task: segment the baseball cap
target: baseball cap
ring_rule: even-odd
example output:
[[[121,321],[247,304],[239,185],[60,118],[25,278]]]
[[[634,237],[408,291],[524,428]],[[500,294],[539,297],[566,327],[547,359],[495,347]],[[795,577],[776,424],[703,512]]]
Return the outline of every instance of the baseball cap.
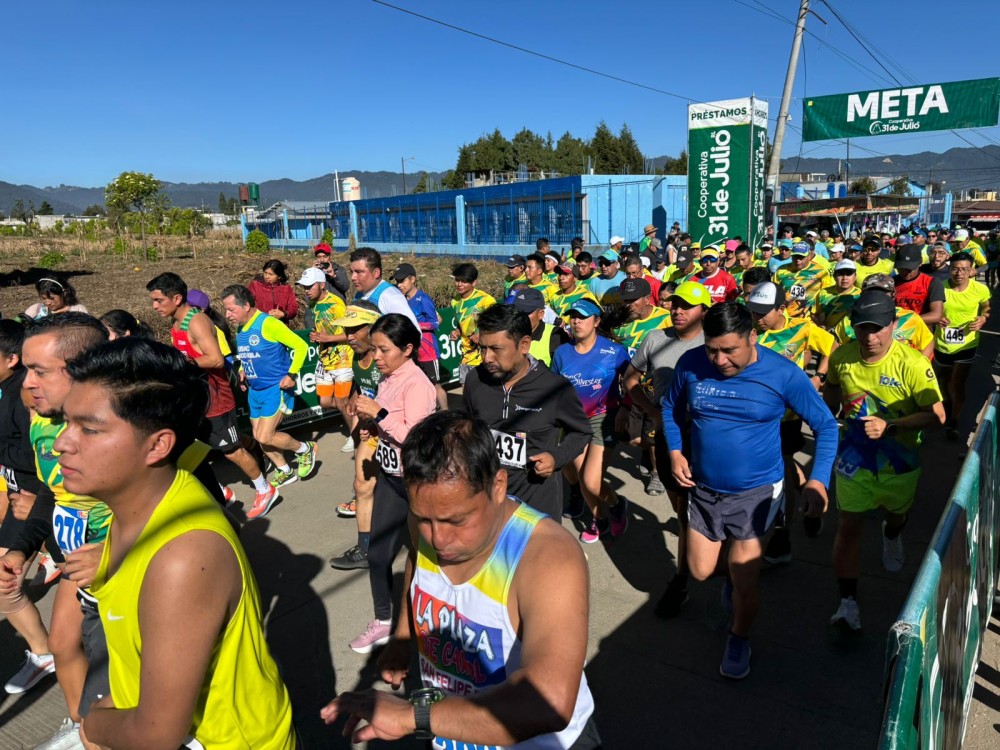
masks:
[[[600,316],[602,313],[601,307],[592,300],[584,298],[578,300],[567,310],[567,314],[571,314],[575,313],[581,317]]]
[[[756,285],[746,302],[747,308],[756,313],[764,315],[785,304],[786,300],[784,289],[771,282],[764,282]]]
[[[701,283],[694,281],[686,281],[677,286],[670,298],[677,297],[692,305],[703,305],[707,307],[711,307],[712,303],[711,295],[706,287]]]
[[[845,247],[843,243],[836,243],[830,247],[829,251],[832,255],[832,253],[845,253]]]
[[[856,328],[863,324],[871,324],[883,328],[895,321],[895,303],[893,298],[876,289],[865,289],[859,296],[855,302],[850,314],[851,325]]]
[[[609,245],[613,246],[620,243],[624,243],[624,238],[616,235],[611,237],[609,241]]]
[[[619,289],[619,294],[621,302],[630,302],[647,297],[651,295],[651,286],[644,278],[637,279],[627,279],[620,284]]]
[[[918,228],[912,231],[914,237],[919,236],[927,237],[927,232],[921,228]]]
[[[667,260],[667,255],[666,250],[660,249],[656,251],[654,259],[655,262],[661,262],[665,263]]]
[[[211,306],[210,298],[204,291],[197,289],[190,289],[187,291],[186,300],[187,304],[205,310]],[[320,269],[312,269],[317,271]]]
[[[657,249],[663,248],[662,247],[662,241],[658,238],[653,238],[650,243],[651,246]]]
[[[949,244],[944,241],[936,241],[933,246],[934,249],[940,248],[945,250],[951,253],[951,249]]]
[[[648,235],[657,231],[657,227],[651,224],[644,227],[644,235]]]
[[[726,252],[734,251],[740,246],[740,242],[736,240],[727,240],[725,243],[724,248]]]
[[[397,283],[411,276],[415,276],[417,275],[414,267],[408,263],[401,263],[395,270],[393,274],[393,278]]]
[[[862,291],[874,289],[889,293],[894,295],[895,289],[895,285],[893,279],[889,275],[881,273],[875,273],[866,277],[862,283]]]
[[[910,270],[918,268],[922,263],[922,254],[920,249],[917,245],[911,244],[907,244],[898,248],[895,263],[895,267],[903,270]]]
[[[791,255],[807,255],[811,252],[811,248],[808,243],[802,242],[793,244]]]
[[[529,313],[545,308],[545,301],[541,292],[536,289],[527,288],[520,290],[514,295],[513,306],[518,310]]]
[[[959,241],[966,240],[969,238],[969,234],[968,230],[964,229],[957,229],[954,233],[954,238]]]
[[[346,307],[344,315],[330,323],[346,328],[354,328],[372,324],[380,318],[381,314],[372,310],[354,305],[350,305]]]
[[[323,253],[332,254],[332,248],[328,244],[324,243],[318,243],[314,248],[314,254]]]
[[[689,266],[693,260],[693,255],[690,250],[685,248],[678,250],[675,263],[678,268],[683,269]]]
[[[603,252],[599,257],[599,259],[611,262],[619,262],[619,256],[617,252],[609,249]]]
[[[651,266],[651,262],[650,258],[646,255],[641,255],[640,260],[644,268],[648,268]]]
[[[805,233],[805,237],[818,237],[818,234],[814,231],[810,230]]]
[[[792,248],[794,244],[791,239],[783,238],[777,242],[778,247],[785,248]]]
[[[574,273],[574,269],[573,265],[565,262],[559,262],[555,268],[556,272],[560,274],[570,274]]]
[[[526,266],[526,260],[524,256],[517,254],[509,256],[505,265],[509,268],[513,268],[519,266]]]
[[[838,261],[834,269],[834,275],[842,271],[848,271],[852,273],[856,273],[856,269],[857,267],[854,261],[849,259]]]
[[[704,249],[701,254],[700,258],[704,260],[707,258],[713,258],[718,260],[719,256],[718,248],[711,246]]]
[[[311,267],[305,269],[296,284],[306,287],[310,287],[317,283],[326,283],[326,276],[323,271],[315,267]],[[190,302],[190,291],[188,297]]]
[[[863,249],[861,245],[855,243],[849,246],[848,250],[852,251],[850,252],[855,252],[860,253]]]
[[[689,248],[693,250],[696,249],[700,250],[702,246],[700,242],[692,242]]]

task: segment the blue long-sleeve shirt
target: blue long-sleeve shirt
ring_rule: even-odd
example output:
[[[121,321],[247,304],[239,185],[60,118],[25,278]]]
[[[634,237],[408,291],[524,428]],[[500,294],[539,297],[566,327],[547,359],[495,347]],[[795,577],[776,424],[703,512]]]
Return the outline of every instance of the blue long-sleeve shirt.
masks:
[[[757,344],[757,360],[735,376],[725,378],[710,361],[703,346],[685,353],[678,362],[670,389],[662,400],[663,428],[669,448],[679,450],[682,444],[682,431],[690,418],[692,454],[691,467],[695,481],[716,492],[731,494],[782,481],[784,474],[779,425],[787,408],[803,418],[812,430],[815,440],[815,456],[810,478],[828,486],[837,449],[838,429],[836,421],[806,375],[796,364]]]

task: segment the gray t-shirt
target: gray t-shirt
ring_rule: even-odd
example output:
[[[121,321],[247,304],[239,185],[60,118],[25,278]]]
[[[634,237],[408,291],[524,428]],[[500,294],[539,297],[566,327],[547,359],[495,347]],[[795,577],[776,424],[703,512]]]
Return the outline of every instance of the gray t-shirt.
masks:
[[[647,374],[652,373],[654,389],[653,403],[659,405],[663,395],[670,387],[678,360],[686,352],[705,344],[703,332],[689,340],[680,340],[673,328],[654,330],[647,334],[632,359],[631,364],[638,370]]]

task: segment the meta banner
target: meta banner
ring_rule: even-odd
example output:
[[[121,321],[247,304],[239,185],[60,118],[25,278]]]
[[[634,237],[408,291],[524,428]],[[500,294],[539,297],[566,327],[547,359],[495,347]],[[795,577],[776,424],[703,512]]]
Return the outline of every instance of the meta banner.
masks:
[[[996,127],[1000,113],[1000,78],[984,79],[896,88],[817,97],[805,100],[803,106],[803,141],[809,141],[978,127]]]
[[[693,240],[703,245],[716,244],[738,236],[753,248],[763,239],[765,227],[764,199],[767,141],[768,102],[748,98],[688,105],[689,196],[688,227]]]

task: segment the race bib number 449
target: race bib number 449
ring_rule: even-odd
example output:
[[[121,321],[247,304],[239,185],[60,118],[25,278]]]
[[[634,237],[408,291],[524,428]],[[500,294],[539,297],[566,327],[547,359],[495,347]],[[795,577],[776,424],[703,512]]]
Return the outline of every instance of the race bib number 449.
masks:
[[[526,468],[526,434],[521,432],[512,434],[495,430],[491,430],[494,440],[495,446],[500,462],[504,466],[521,469]]]

